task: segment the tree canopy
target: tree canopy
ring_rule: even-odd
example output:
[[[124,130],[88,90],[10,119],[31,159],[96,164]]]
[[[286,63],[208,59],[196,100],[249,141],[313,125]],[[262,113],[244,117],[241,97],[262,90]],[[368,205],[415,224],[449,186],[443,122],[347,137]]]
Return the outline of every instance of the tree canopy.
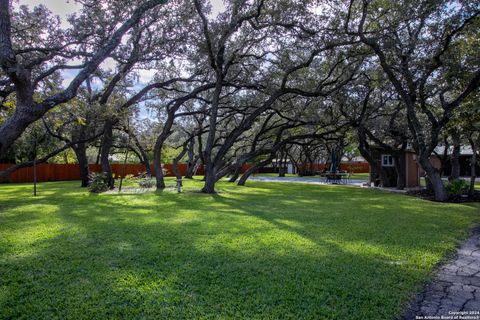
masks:
[[[336,151],[341,154],[357,145],[361,154],[370,162],[372,145],[389,150],[394,156],[407,149],[415,151],[438,201],[447,198],[439,170],[432,165],[430,158],[438,145],[449,141],[471,145],[475,151],[479,143],[478,98],[480,82],[479,34],[480,6],[471,1],[422,0],[394,2],[379,0],[276,1],[270,0],[225,0],[221,8],[207,0],[76,1],[79,9],[65,21],[51,12],[47,5],[31,7],[7,0],[0,1],[0,160],[21,164],[37,157],[46,160],[55,155],[69,153],[82,166],[82,185],[88,185],[88,162],[100,162],[110,185],[114,184],[109,164],[114,153],[130,148],[133,161],[144,163],[150,175],[150,161],[154,166],[157,188],[164,188],[162,163],[186,161],[192,171],[200,162],[205,168],[204,193],[215,193],[215,182],[229,174],[238,179],[238,169],[245,163],[254,163],[254,170],[271,162],[289,158],[293,161],[312,161]],[[239,182],[243,184],[251,172],[247,171]]]

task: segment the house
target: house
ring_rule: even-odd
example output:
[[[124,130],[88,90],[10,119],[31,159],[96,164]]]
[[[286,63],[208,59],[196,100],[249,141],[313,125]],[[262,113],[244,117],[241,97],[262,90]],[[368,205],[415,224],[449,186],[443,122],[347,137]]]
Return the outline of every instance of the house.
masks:
[[[435,148],[434,154],[431,158],[431,161],[436,168],[442,171],[443,176],[450,176],[451,172],[451,166],[450,157],[453,151],[453,147],[449,147],[446,151],[444,146],[439,146]],[[461,146],[460,149],[459,163],[460,165],[460,176],[471,176],[471,158],[473,154],[472,148],[468,146]],[[476,173],[480,175],[480,162],[477,162],[476,167]],[[447,159],[444,159],[443,168],[442,167],[442,159],[440,158],[447,154]],[[423,170],[421,170],[421,174],[423,174]]]
[[[398,170],[402,170],[400,174],[404,176],[403,180],[406,188],[414,188],[420,186],[420,178],[425,175],[424,170],[418,165],[416,155],[413,150],[399,151],[394,154],[380,148],[373,148],[371,153],[376,165],[370,165],[370,181],[378,185],[382,185],[385,187],[397,187]],[[453,151],[451,147],[445,154],[445,147],[439,145],[435,150],[430,159],[434,167],[443,172],[443,176],[449,176],[451,171],[451,164],[449,157]],[[470,176],[471,168],[471,158],[473,153],[471,148],[462,145],[459,159],[460,167],[460,176]],[[443,161],[443,171],[442,169],[442,163],[440,156],[447,154],[448,159]],[[377,168],[383,170],[385,178],[383,180]],[[480,173],[480,163],[477,163],[475,172]]]

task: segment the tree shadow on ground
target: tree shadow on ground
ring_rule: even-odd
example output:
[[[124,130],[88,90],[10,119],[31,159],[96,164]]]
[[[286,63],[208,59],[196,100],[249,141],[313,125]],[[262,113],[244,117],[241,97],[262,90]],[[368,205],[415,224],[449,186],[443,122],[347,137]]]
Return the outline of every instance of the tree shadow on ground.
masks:
[[[60,224],[61,228],[51,235],[42,237],[12,252],[2,253],[0,263],[0,316],[7,317],[31,316],[69,318],[170,318],[174,319],[227,317],[232,318],[309,318],[354,319],[393,318],[413,291],[427,276],[433,259],[424,264],[420,261],[423,255],[444,253],[458,234],[438,235],[433,226],[442,231],[447,223],[460,230],[462,223],[448,216],[442,221],[432,221],[438,214],[412,210],[411,201],[401,201],[396,195],[381,205],[377,201],[382,195],[357,192],[351,192],[347,199],[339,189],[314,190],[299,188],[284,190],[255,185],[251,188],[240,189],[215,195],[164,193],[160,195],[87,195],[56,191],[58,198],[53,197],[50,219],[46,219],[27,202],[20,221],[1,216],[0,221],[11,233],[22,232],[32,219],[40,225],[46,223]],[[408,229],[410,221],[420,214],[424,214],[415,227],[417,231],[426,232],[427,243],[416,242]],[[373,199],[371,204],[365,203],[365,195]],[[390,214],[384,213],[397,207],[399,211]],[[349,207],[339,199],[351,202]],[[434,211],[436,205],[428,206]]]

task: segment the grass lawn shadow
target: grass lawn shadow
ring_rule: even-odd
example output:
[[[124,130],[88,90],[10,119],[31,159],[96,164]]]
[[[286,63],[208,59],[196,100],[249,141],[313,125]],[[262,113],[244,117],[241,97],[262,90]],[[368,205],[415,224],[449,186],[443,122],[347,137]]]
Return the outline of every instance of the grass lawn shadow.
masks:
[[[29,189],[22,185],[0,185],[0,318],[26,317],[88,319],[118,318],[181,319],[199,318],[290,319],[364,319],[393,318],[401,313],[404,304],[429,277],[432,269],[466,236],[468,229],[479,217],[479,207],[474,205],[438,204],[400,195],[349,187],[314,186],[301,184],[250,183],[244,188],[220,182],[217,195],[208,195],[190,192],[200,188],[200,181],[185,181],[184,193],[169,192],[137,194],[89,194],[71,182],[40,184],[43,196],[38,198],[28,196]]]

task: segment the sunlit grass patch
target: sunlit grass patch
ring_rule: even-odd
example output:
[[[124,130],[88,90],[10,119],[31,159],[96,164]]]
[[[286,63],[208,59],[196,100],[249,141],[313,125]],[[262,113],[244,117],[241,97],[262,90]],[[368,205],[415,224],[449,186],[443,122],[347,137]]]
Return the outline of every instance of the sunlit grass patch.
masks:
[[[208,195],[197,192],[202,182],[186,180],[182,193],[170,190],[140,194],[92,194],[78,187],[78,182],[41,183],[37,199],[31,196],[31,185],[0,185],[0,318],[57,318],[90,319],[118,318],[183,319],[212,318],[277,319],[281,318],[382,319],[395,318],[411,295],[428,279],[434,266],[448,255],[468,233],[469,227],[480,218],[480,205],[434,203],[415,198],[373,190],[348,187],[254,182],[242,188],[222,181],[218,186],[219,194]],[[176,182],[170,178],[166,183],[172,187]]]

